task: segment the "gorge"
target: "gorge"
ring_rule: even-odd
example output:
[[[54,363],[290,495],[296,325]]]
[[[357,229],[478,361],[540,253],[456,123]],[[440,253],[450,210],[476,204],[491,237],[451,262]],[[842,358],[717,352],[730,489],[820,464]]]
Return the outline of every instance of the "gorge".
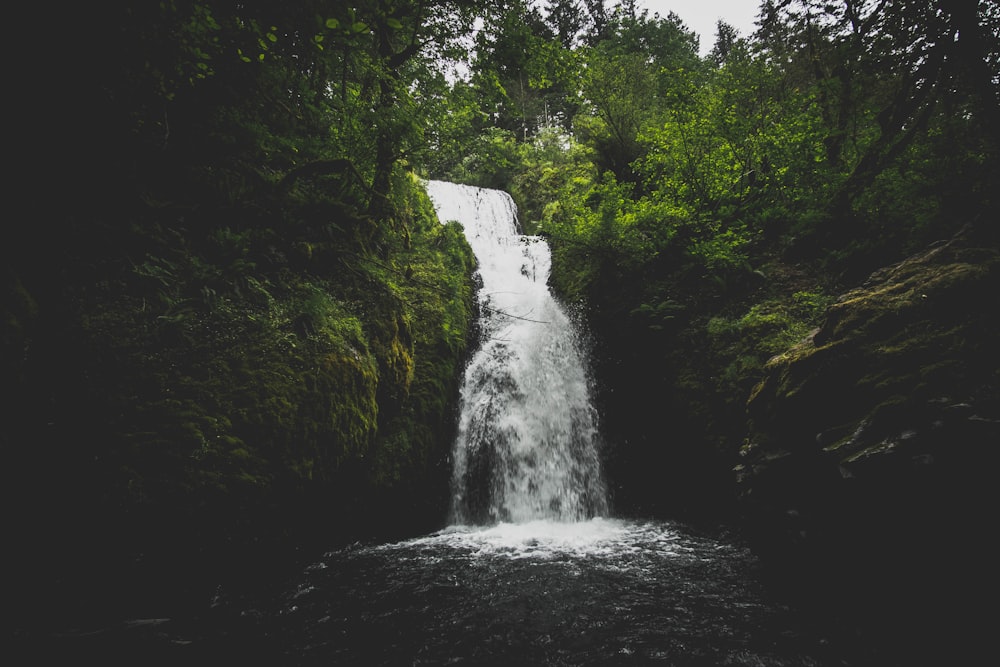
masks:
[[[599,418],[591,399],[592,378],[585,340],[548,288],[548,249],[544,240],[519,234],[515,209],[507,193],[433,181],[425,185],[441,223],[459,223],[476,255],[479,323],[465,371],[451,455],[450,509],[441,529],[406,539],[367,538],[311,557],[264,589],[218,588],[209,605],[173,609],[175,615],[124,619],[43,632],[41,644],[26,644],[42,660],[85,655],[190,664],[240,658],[264,664],[440,664],[446,662],[551,664],[860,665],[901,665],[959,655],[963,649],[950,644],[941,654],[940,639],[955,636],[959,608],[926,568],[951,563],[949,547],[933,548],[925,531],[949,522],[948,507],[969,499],[913,496],[899,515],[874,496],[899,492],[901,471],[863,473],[867,490],[856,500],[830,501],[850,491],[816,491],[825,474],[803,486],[803,476],[818,470],[805,453],[770,453],[782,440],[760,440],[746,451],[739,472],[750,531],[722,525],[698,526],[614,511],[606,486]],[[979,279],[995,280],[992,263],[978,264],[966,281],[953,261],[964,256],[964,236],[890,272],[898,287],[875,284],[846,296],[806,347],[831,334],[847,338],[851,305],[892,292],[906,298],[905,275],[924,295],[938,289],[990,291]],[[942,432],[904,431],[912,466],[949,466],[944,451],[954,437],[993,439],[998,421],[983,417],[991,405],[982,401],[961,410],[968,427],[939,420],[959,409],[942,403],[938,422],[917,406],[921,421]],[[870,421],[852,431],[847,466],[868,466],[872,456],[898,456],[902,444],[882,444],[865,457],[856,456],[856,444],[867,427],[891,434],[887,421]],[[845,617],[860,611],[835,589],[847,585],[854,596],[878,589],[895,600],[880,597],[873,614],[894,614],[894,620]],[[778,400],[768,382],[787,382],[785,366],[805,351],[771,361],[775,370],[750,400],[751,415],[759,414],[761,400]],[[908,528],[905,511],[923,501],[935,517]],[[796,420],[755,420],[757,434],[769,424],[789,429]],[[921,266],[952,283],[916,277]],[[931,636],[922,642],[909,633],[918,627]],[[811,370],[799,382],[821,381]],[[889,560],[910,559],[905,568]],[[818,503],[841,502],[836,510]],[[786,585],[803,587],[789,595]]]
[[[975,664],[992,653],[989,608],[1000,406],[995,314],[1000,303],[1000,4],[980,0],[883,2],[796,0],[760,2],[753,35],[719,22],[715,36],[695,34],[680,13],[664,16],[611,0],[384,0],[105,2],[18,6],[11,22],[23,44],[9,90],[18,135],[8,180],[12,197],[0,247],[0,430],[5,516],[5,643],[39,663],[210,664],[449,663],[917,666]]]

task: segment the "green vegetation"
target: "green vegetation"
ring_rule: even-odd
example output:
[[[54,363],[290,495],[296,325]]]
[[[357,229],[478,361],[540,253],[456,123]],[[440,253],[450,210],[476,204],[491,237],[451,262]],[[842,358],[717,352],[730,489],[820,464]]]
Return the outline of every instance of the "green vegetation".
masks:
[[[0,426],[10,497],[17,500],[17,563],[35,573],[72,544],[69,581],[127,580],[134,570],[170,573],[140,579],[145,586],[158,579],[170,596],[228,576],[258,577],[260,559],[363,536],[435,528],[446,514],[454,404],[473,317],[473,256],[459,227],[441,224],[406,156],[416,150],[427,115],[417,82],[437,80],[428,63],[451,51],[462,3],[441,3],[430,21],[420,3],[249,3],[182,0],[160,3],[109,2],[60,15],[54,38],[67,55],[38,96],[37,130],[45,142],[23,165],[30,178],[20,193],[29,203],[3,245],[3,335],[0,350],[6,416]],[[108,605],[131,586],[107,586]],[[25,593],[44,607],[44,590]]]
[[[771,358],[783,354],[822,323],[826,307],[872,272],[954,234],[970,222],[986,229],[983,243],[994,244],[1000,138],[997,126],[1000,16],[994,3],[962,2],[943,10],[930,2],[761,2],[756,33],[744,36],[720,21],[709,54],[699,57],[698,39],[677,15],[651,16],[628,3],[613,9],[598,2],[534,4],[506,1],[493,29],[479,36],[470,75],[451,87],[449,107],[456,111],[445,144],[466,150],[442,153],[428,167],[441,177],[508,189],[517,201],[526,229],[546,235],[554,248],[552,284],[567,302],[582,304],[596,337],[605,429],[615,446],[608,462],[622,511],[720,510],[733,497],[729,470],[746,431],[745,401]]]
[[[972,225],[978,246],[964,255],[970,268],[994,253],[1000,157],[1000,13],[992,2],[763,1],[755,35],[740,35],[721,21],[707,56],[683,21],[594,0],[378,0],[277,3],[188,0],[142,3],[113,0],[31,20],[47,27],[50,70],[23,70],[16,84],[28,149],[13,157],[12,189],[23,200],[4,231],[0,373],[6,416],[0,428],[10,493],[21,502],[22,564],[66,541],[94,545],[91,562],[115,570],[108,553],[135,554],[173,543],[194,562],[220,544],[217,568],[242,545],[359,536],[367,526],[412,531],[441,520],[446,499],[453,403],[473,317],[472,257],[459,228],[437,221],[419,179],[430,177],[510,190],[527,232],[545,235],[553,247],[552,287],[591,324],[610,475],[619,511],[676,515],[728,511],[735,495],[732,468],[747,435],[746,399],[807,348],[811,333],[897,323],[883,314],[908,308],[967,271],[943,272],[906,298],[889,293],[861,315],[836,300],[876,271]],[[927,345],[905,336],[882,341],[886,356],[920,364],[923,376],[949,375],[929,348],[962,344],[962,329],[943,327]],[[782,379],[785,400],[814,389],[795,373],[827,368],[826,347]],[[894,386],[885,413],[902,393],[897,375],[873,372],[860,379],[865,390]],[[958,306],[935,311],[940,318],[968,316]]]

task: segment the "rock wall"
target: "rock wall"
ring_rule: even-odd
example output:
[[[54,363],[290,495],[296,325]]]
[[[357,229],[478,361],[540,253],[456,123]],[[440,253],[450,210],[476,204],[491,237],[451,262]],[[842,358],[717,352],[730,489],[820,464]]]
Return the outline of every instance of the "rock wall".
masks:
[[[808,339],[768,362],[765,376],[748,399],[750,430],[736,470],[741,506],[758,547],[775,574],[805,598],[828,601],[832,612],[864,620],[873,631],[908,645],[923,659],[937,650],[953,658],[967,644],[960,638],[977,624],[969,602],[987,574],[983,552],[997,504],[996,472],[1000,447],[1000,357],[997,316],[1000,299],[1000,253],[983,230],[969,226],[953,238],[872,275],[862,286],[843,295],[828,311],[823,323]]]
[[[461,369],[474,318],[473,255],[458,224],[441,224],[417,180],[407,177],[397,190],[395,228],[386,233],[381,253],[367,252],[349,234],[312,234],[308,254],[292,256],[298,228],[276,215],[262,229],[237,233],[227,226],[207,233],[174,216],[161,225],[136,226],[135,238],[116,238],[107,259],[82,251],[60,266],[38,267],[42,280],[24,281],[14,272],[3,273],[2,289],[13,298],[1,308],[0,365],[7,411],[0,428],[6,472],[9,551],[21,580],[14,593],[25,618],[74,613],[68,604],[119,607],[181,597],[205,601],[216,585],[250,586],[276,576],[293,560],[343,541],[432,530],[444,524],[449,498],[449,461]],[[349,230],[359,220],[333,206],[322,210],[337,229]],[[219,238],[242,253],[237,263],[211,255]],[[234,264],[241,271],[229,281],[216,278]]]

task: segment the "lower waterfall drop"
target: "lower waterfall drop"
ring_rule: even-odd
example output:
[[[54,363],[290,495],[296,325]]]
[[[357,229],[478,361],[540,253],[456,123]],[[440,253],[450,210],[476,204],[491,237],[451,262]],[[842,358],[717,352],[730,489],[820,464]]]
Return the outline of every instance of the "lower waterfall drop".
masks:
[[[466,369],[461,391],[458,431],[453,453],[452,522],[457,524],[522,523],[536,520],[581,521],[608,513],[607,493],[601,470],[597,416],[591,400],[587,360],[573,322],[547,288],[551,256],[545,240],[518,233],[515,203],[507,192],[431,180],[425,185],[441,222],[458,221],[476,256],[482,285],[479,294],[481,340]]]

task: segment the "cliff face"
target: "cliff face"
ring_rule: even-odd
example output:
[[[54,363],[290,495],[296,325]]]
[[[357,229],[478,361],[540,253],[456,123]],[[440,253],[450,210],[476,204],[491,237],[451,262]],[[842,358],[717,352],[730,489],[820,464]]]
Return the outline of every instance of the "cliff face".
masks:
[[[319,210],[332,232],[297,238],[300,229],[276,217],[270,227],[242,229],[223,219],[208,233],[177,216],[160,213],[167,222],[118,236],[106,255],[67,252],[64,266],[41,267],[24,282],[14,271],[3,276],[10,303],[3,308],[2,383],[7,404],[0,432],[4,447],[12,555],[26,577],[25,602],[49,613],[67,599],[155,599],[148,586],[198,595],[230,577],[264,578],[261,563],[375,533],[389,534],[438,528],[447,510],[450,448],[461,369],[474,316],[473,255],[458,224],[441,225],[418,181],[407,179],[397,187],[395,230],[385,234],[380,252],[367,252],[352,230],[364,220],[333,206]],[[65,587],[83,586],[78,596]]]
[[[748,402],[750,430],[736,470],[742,508],[767,561],[806,593],[818,589],[849,606],[851,613],[894,629],[920,645],[923,630],[929,637],[964,628],[965,599],[979,582],[980,545],[997,503],[995,476],[1000,448],[1000,351],[997,346],[996,310],[1000,304],[1000,251],[969,227],[951,239],[872,275],[862,286],[845,294],[828,309],[824,322],[807,340],[771,360]]]

